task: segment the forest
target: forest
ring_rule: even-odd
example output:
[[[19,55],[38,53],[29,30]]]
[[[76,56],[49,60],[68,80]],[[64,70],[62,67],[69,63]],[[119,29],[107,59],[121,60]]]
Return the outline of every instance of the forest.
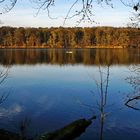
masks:
[[[18,27],[20,28],[12,27],[0,27],[0,48],[140,48],[140,30],[137,28],[133,28],[129,27],[125,28],[105,27],[88,27],[83,28],[79,27],[71,28],[58,27],[58,28],[53,27],[49,28],[30,28]]]

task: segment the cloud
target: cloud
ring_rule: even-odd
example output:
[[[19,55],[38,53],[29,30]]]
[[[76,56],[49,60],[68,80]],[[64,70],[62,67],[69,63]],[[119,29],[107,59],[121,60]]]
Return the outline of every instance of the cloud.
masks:
[[[7,117],[13,115],[15,115],[21,112],[22,111],[22,107],[20,105],[16,104],[12,105],[11,107],[7,108],[1,107],[0,110],[0,118]]]

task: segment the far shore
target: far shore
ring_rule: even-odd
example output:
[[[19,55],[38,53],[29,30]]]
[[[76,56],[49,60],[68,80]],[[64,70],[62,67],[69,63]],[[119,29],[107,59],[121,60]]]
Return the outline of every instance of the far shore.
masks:
[[[44,46],[0,46],[0,49],[122,49],[133,48],[137,48],[135,49],[140,48],[140,46],[136,47],[137,46],[128,46],[130,47],[126,46],[85,46],[79,47],[81,46],[69,47],[62,47],[64,46],[60,47],[61,46],[56,47]]]

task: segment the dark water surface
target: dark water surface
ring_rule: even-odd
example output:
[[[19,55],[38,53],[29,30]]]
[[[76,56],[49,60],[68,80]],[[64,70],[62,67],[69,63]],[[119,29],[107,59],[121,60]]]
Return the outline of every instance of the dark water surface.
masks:
[[[0,105],[0,127],[7,130],[18,132],[20,124],[23,120],[27,120],[29,122],[27,132],[29,136],[31,136],[47,132],[60,128],[73,121],[82,118],[89,118],[96,114],[97,118],[77,140],[126,140],[139,140],[140,138],[140,82],[140,50],[136,49],[84,49],[86,50],[80,49],[70,50],[71,52],[64,50],[32,50],[34,49],[26,50],[4,50],[4,49],[0,51],[0,71],[3,73],[8,72],[8,75],[0,85],[0,94],[6,96],[6,98]],[[131,101],[134,97],[135,99]]]

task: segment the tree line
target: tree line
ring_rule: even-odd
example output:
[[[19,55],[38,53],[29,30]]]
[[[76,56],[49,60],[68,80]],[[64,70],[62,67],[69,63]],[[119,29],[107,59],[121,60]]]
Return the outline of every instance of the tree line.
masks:
[[[136,28],[124,28],[104,27],[82,28],[78,27],[72,28],[65,28],[61,27],[57,28],[51,27],[53,28],[25,28],[21,27],[17,28],[13,27],[1,27],[0,30],[0,47],[3,48],[121,48],[140,47],[140,30]]]

